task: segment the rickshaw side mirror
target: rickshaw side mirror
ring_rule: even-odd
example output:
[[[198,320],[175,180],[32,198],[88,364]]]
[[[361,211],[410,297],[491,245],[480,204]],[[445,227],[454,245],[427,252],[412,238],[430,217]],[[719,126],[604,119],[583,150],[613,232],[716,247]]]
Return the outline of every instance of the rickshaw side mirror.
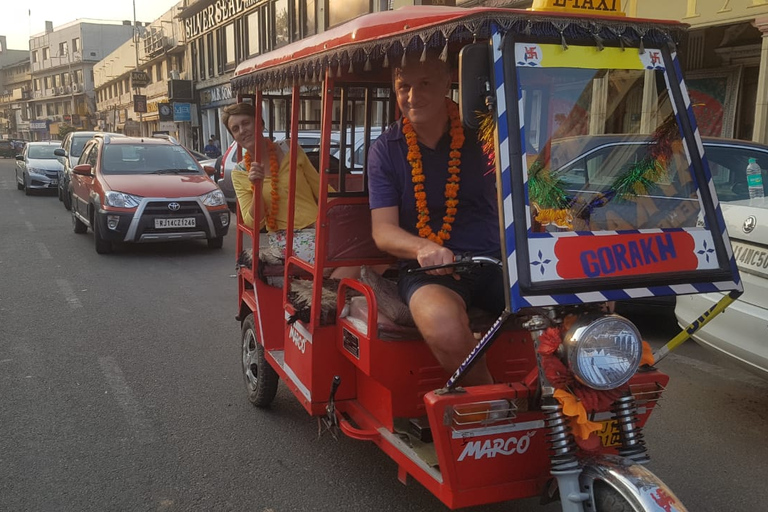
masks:
[[[58,148],[54,150],[54,155],[58,157],[66,157],[66,152],[65,150],[61,148]]]
[[[491,58],[490,53],[491,49],[488,43],[475,43],[464,46],[459,53],[459,108],[463,125],[467,128],[477,130],[479,126],[478,112],[483,112],[487,111],[486,99],[491,93]]]

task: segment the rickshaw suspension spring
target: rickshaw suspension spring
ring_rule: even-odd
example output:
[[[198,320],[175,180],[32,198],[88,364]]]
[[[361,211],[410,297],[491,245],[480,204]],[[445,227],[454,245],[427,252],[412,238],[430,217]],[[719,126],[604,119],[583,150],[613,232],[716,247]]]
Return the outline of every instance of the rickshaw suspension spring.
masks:
[[[619,432],[619,437],[621,445],[618,451],[619,455],[627,458],[639,464],[647,463],[649,459],[643,433],[642,428],[638,426],[636,401],[633,396],[630,394],[616,400],[612,406],[613,418],[617,423]]]
[[[575,455],[577,448],[565,415],[563,413],[563,408],[561,404],[557,403],[552,405],[543,405],[542,409],[545,415],[545,424],[548,430],[547,439],[550,446],[550,453],[551,467],[552,471],[560,471],[571,470],[579,466]]]

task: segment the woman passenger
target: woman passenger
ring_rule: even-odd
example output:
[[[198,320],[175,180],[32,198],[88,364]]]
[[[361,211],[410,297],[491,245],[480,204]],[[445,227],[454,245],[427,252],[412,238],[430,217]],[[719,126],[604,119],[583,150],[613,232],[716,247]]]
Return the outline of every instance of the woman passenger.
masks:
[[[287,142],[276,143],[266,137],[261,138],[261,161],[254,161],[257,130],[261,131],[264,127],[255,124],[255,107],[249,103],[242,102],[228,106],[223,110],[222,121],[235,140],[246,151],[243,160],[239,162],[231,176],[244,223],[253,229],[258,219],[260,229],[266,227],[270,246],[279,249],[281,259],[285,257],[290,167],[289,148]],[[297,153],[297,162],[294,225],[294,255],[311,264],[315,261],[315,232],[314,225],[317,216],[319,192],[319,175],[300,147]],[[254,194],[261,194],[261,211],[255,212]],[[260,181],[261,188],[255,188]]]

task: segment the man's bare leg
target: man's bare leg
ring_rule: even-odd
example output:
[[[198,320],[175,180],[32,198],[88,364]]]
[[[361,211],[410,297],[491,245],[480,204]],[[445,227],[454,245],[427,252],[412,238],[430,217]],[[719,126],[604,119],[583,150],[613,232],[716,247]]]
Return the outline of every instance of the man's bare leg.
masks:
[[[464,301],[461,296],[452,290],[440,285],[425,285],[416,290],[411,297],[409,306],[416,325],[433,353],[445,370],[452,373],[460,366],[477,342],[469,328],[469,322]],[[493,380],[485,362],[485,358],[481,358],[470,372],[462,379],[461,384],[466,386],[492,384]]]

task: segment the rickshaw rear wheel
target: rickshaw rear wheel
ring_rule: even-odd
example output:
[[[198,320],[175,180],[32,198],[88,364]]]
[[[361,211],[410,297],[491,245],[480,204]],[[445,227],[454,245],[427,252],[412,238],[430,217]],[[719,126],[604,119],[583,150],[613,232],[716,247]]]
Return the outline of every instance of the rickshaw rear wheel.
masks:
[[[241,333],[242,361],[243,375],[249,400],[255,407],[266,408],[271,404],[275,397],[277,391],[279,376],[266,360],[263,345],[259,342],[256,332],[253,314],[249,314],[243,321]]]
[[[595,481],[594,486],[594,508],[596,512],[634,512],[635,510],[629,502],[615,489],[606,483],[599,481]]]

